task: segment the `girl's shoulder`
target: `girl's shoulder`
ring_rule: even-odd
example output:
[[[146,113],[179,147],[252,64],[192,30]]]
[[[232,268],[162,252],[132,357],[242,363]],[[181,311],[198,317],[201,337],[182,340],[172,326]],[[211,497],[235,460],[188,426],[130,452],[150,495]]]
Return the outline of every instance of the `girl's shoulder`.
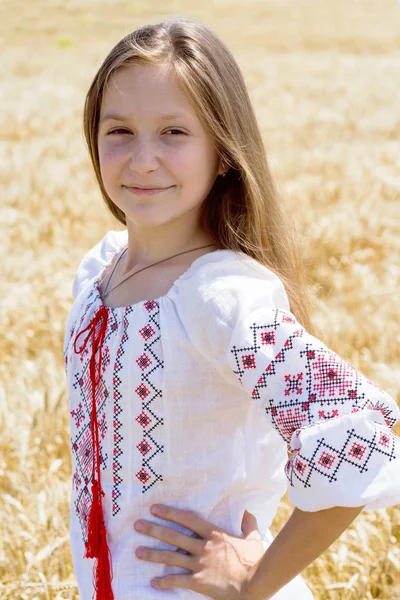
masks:
[[[199,258],[185,276],[172,291],[172,298],[178,318],[179,326],[185,331],[185,335],[194,347],[214,366],[225,365],[225,357],[234,337],[244,336],[248,329],[257,324],[256,329],[262,324],[267,324],[273,321],[277,308],[286,313],[290,312],[289,302],[282,280],[269,268],[243,253],[230,250],[218,250]]]
[[[111,230],[106,233],[102,239],[86,252],[81,260],[74,277],[72,288],[72,295],[75,300],[80,293],[93,278],[98,277],[106,266],[110,263],[114,255],[127,245],[128,241],[128,237],[127,230]]]
[[[188,312],[188,318],[206,318],[210,316],[225,321],[229,321],[243,311],[249,311],[260,306],[290,310],[288,297],[281,279],[270,269],[253,258],[242,252],[224,249],[212,252],[203,256],[195,262],[195,267],[189,270],[174,291],[175,296],[181,313]]]

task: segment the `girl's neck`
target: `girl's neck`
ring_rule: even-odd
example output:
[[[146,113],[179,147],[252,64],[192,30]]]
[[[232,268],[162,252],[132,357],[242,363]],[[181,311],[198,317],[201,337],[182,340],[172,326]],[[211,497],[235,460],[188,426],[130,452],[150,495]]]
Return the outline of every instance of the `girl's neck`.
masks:
[[[128,249],[124,258],[124,265],[123,269],[125,273],[135,268],[139,269],[192,249],[199,248],[204,246],[213,245],[213,241],[200,231],[188,232],[180,232],[173,235],[163,235],[161,231],[157,235],[140,234],[128,226]],[[204,251],[211,251],[213,248],[205,248]],[[191,254],[182,256],[187,258]]]

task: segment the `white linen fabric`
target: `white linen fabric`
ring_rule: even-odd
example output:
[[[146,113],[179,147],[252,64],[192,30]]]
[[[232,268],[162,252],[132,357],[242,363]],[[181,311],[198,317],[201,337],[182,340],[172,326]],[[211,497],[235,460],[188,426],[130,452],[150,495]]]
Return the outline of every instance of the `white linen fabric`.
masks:
[[[235,535],[240,535],[244,509],[256,515],[265,550],[273,540],[269,528],[286,488],[294,505],[309,512],[334,506],[366,506],[367,510],[400,503],[400,440],[391,430],[400,413],[394,400],[310,334],[292,316],[284,286],[275,274],[245,254],[228,250],[216,250],[197,259],[164,296],[118,308],[109,308],[96,393],[96,412],[99,431],[104,518],[112,562],[113,577],[112,586],[115,600],[146,600],[207,598],[187,589],[156,590],[150,586],[151,577],[187,572],[180,568],[139,560],[134,553],[138,546],[169,550],[177,548],[135,531],[133,524],[139,517],[191,534],[182,526],[155,517],[148,511],[154,502],[192,511]],[[64,360],[70,407],[72,469],[70,537],[75,572],[82,600],[93,599],[93,559],[84,558],[91,490],[93,449],[90,429],[91,397],[88,349],[76,354],[74,340],[104,306],[98,289],[103,272],[118,252],[127,246],[127,231],[110,231],[83,259],[73,282],[74,303],[67,320],[64,342]],[[277,600],[309,600],[314,597],[299,575],[273,597]],[[294,454],[288,461],[287,450]]]

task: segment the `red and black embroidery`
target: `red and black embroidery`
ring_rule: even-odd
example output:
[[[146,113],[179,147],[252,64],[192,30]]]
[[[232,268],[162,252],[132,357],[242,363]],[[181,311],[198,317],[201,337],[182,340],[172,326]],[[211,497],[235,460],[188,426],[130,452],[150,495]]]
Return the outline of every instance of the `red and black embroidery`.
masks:
[[[93,452],[90,428],[90,380],[88,364],[89,360],[84,365],[81,374],[75,376],[74,387],[78,387],[81,395],[82,400],[81,405],[85,406],[85,416],[84,425],[76,430],[74,438],[71,440],[72,444],[72,450],[75,456],[76,469],[74,475],[74,482],[80,482],[80,486],[75,488],[77,493],[75,503],[76,509],[80,522],[84,541],[86,542],[87,537],[87,522],[91,500],[90,484],[92,472]],[[109,391],[105,388],[103,379],[97,387],[96,392],[97,416],[99,431],[102,431],[101,439],[103,439],[107,429],[107,425],[105,421],[104,405],[109,395]],[[100,464],[102,469],[105,469],[108,454],[103,452],[102,446],[100,442]]]
[[[142,467],[136,474],[137,479],[143,484],[142,492],[145,493],[159,481],[162,481],[162,474],[157,472],[154,467],[154,457],[164,452],[164,447],[160,442],[157,433],[159,427],[164,424],[162,417],[158,415],[155,406],[156,400],[162,398],[162,390],[157,383],[156,375],[159,370],[164,368],[164,363],[159,354],[160,329],[159,316],[159,307],[157,301],[153,300],[144,303],[144,307],[148,314],[148,321],[143,324],[138,333],[142,341],[140,354],[136,359],[136,363],[140,377],[140,382],[134,390],[140,402],[141,409],[136,416],[136,420],[143,430],[143,437],[137,445],[137,450],[142,457]]]
[[[271,319],[263,324],[252,323],[244,336],[251,341],[246,347],[233,346],[231,350],[234,361],[232,367],[235,374],[256,401],[261,402],[272,424],[288,445],[289,450],[297,454],[286,464],[286,473],[291,485],[296,478],[306,487],[310,487],[313,474],[321,475],[331,482],[338,480],[340,470],[347,464],[361,474],[367,471],[372,460],[380,457],[391,462],[395,457],[396,438],[390,429],[396,421],[392,411],[390,397],[318,340],[306,332],[293,316],[282,310],[271,310]],[[349,421],[339,424],[335,430],[326,428],[312,439],[313,449],[311,453],[303,450],[301,440],[305,432],[322,423],[361,411],[369,420],[369,424],[364,424],[358,429]],[[381,423],[381,418],[371,418],[370,410],[383,415],[385,424]]]
[[[90,424],[92,407],[92,387],[90,375],[90,349],[86,347],[79,355],[80,368],[74,373],[72,384],[79,395],[79,401],[70,413],[75,425],[71,438],[71,447],[74,458],[75,468],[73,475],[73,481],[76,512],[81,526],[83,542],[87,544],[87,527],[90,507],[92,503],[91,483],[93,458],[93,446],[91,436]],[[100,464],[102,471],[107,467],[108,455],[104,450],[102,443],[107,433],[108,427],[106,416],[106,406],[110,393],[106,386],[103,375],[110,359],[108,343],[116,330],[116,317],[109,310],[109,318],[103,344],[103,350],[99,381],[96,387],[95,394],[97,421],[99,434]],[[94,294],[93,290],[88,297],[88,302],[79,321],[78,327],[75,325],[72,329],[76,331],[80,329],[96,297],[92,300]]]
[[[391,431],[383,430],[383,426],[375,422],[371,428],[364,427],[364,434],[358,433],[355,428],[346,429],[344,442],[339,439],[337,443],[329,443],[328,436],[317,437],[314,442],[315,449],[311,456],[300,450],[288,462],[285,470],[290,483],[293,487],[296,478],[306,488],[312,487],[312,480],[317,476],[323,476],[330,482],[337,482],[340,478],[340,472],[344,466],[348,465],[354,468],[361,474],[368,472],[371,461],[380,456],[390,461],[396,459],[396,439]]]
[[[116,353],[116,357],[113,372],[113,395],[114,399],[113,410],[113,420],[114,440],[112,466],[113,474],[112,507],[112,513],[114,517],[120,510],[118,499],[121,495],[120,486],[123,480],[120,473],[122,468],[120,460],[122,453],[122,446],[123,438],[121,429],[122,427],[122,418],[123,409],[122,404],[121,381],[119,373],[123,367],[122,360],[125,353],[125,345],[129,338],[128,331],[128,327],[129,323],[128,316],[133,310],[132,306],[127,306],[124,312],[123,321],[123,333]]]

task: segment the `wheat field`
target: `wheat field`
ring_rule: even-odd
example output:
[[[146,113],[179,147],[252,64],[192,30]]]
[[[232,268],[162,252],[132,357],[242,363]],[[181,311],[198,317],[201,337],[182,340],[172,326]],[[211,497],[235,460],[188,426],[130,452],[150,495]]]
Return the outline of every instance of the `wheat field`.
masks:
[[[0,599],[48,600],[79,598],[72,568],[68,534],[71,467],[69,445],[68,405],[62,354],[63,333],[71,301],[72,278],[82,255],[110,229],[121,228],[106,211],[92,174],[83,140],[81,119],[84,96],[93,75],[110,48],[128,31],[173,13],[193,17],[213,27],[232,49],[245,75],[260,124],[270,162],[288,210],[292,213],[302,242],[316,322],[325,343],[400,401],[400,337],[398,292],[400,281],[399,191],[400,180],[400,4],[394,0],[133,0],[3,0],[0,4],[1,71],[0,76],[0,247],[3,258],[1,279],[0,396],[1,447],[0,452]],[[400,600],[400,506],[384,510],[362,513],[345,533],[303,574],[318,600]],[[291,506],[284,499],[274,523],[275,534],[290,515]]]

